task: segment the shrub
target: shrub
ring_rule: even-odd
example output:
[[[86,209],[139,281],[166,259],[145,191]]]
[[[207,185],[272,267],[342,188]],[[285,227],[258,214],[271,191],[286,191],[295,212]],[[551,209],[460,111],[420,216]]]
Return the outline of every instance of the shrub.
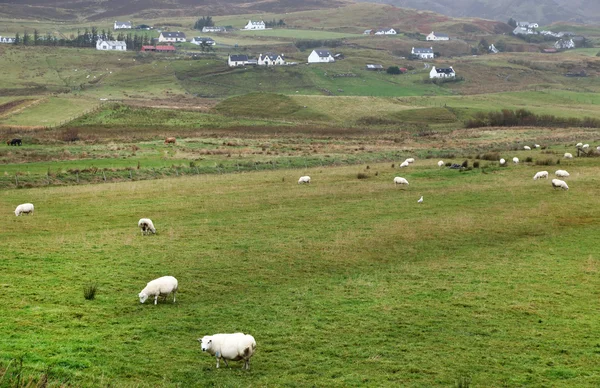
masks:
[[[554,160],[550,158],[546,158],[548,159],[541,160],[539,159],[535,161],[536,166],[537,165],[541,165],[550,166],[555,164]]]
[[[386,69],[387,74],[392,74],[394,75],[401,74],[400,68],[397,66],[391,66]]]
[[[368,175],[364,173],[358,173],[357,176],[358,179],[367,179],[368,177]]]
[[[486,153],[481,156],[481,159],[489,161],[498,161],[500,158],[500,154],[497,152],[493,152],[491,153]]]
[[[480,161],[475,161],[473,164],[473,168],[479,168],[480,163],[478,162]]]
[[[467,168],[468,166],[468,160],[464,160],[466,161],[463,161],[462,166],[463,168]]]
[[[61,140],[62,140],[66,142],[73,142],[79,140],[78,131],[76,128],[67,128],[62,132],[61,136]]]
[[[533,161],[532,157],[526,157],[525,160],[525,162],[532,163],[530,162],[534,162]]]
[[[97,285],[93,283],[85,286],[84,286],[83,290],[84,294],[84,298],[87,300],[91,300],[95,299],[95,297],[97,290]]]

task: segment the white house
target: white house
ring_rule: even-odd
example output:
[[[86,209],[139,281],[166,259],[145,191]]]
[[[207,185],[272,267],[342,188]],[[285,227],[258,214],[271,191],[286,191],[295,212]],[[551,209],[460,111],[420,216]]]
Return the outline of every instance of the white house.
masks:
[[[539,28],[539,27],[538,23],[522,22],[517,22],[517,26],[520,27],[522,27],[530,29]]]
[[[0,43],[7,43],[11,44],[14,43],[15,38],[9,37],[4,37],[0,36]]]
[[[114,23],[114,30],[125,29],[132,29],[132,25],[131,21],[124,22],[116,21]]]
[[[449,68],[437,68],[433,66],[430,72],[430,79],[437,78],[451,78],[455,77],[455,72],[451,65]]]
[[[184,33],[182,32],[161,32],[158,39],[159,42],[184,42],[186,41],[186,37]]]
[[[96,50],[113,51],[113,50],[120,51],[126,51],[126,42],[124,41],[113,41],[103,40],[99,39],[96,44]]]
[[[226,32],[226,30],[224,27],[210,26],[205,26],[202,28],[202,32]]]
[[[433,47],[427,48],[417,48],[413,47],[411,51],[411,54],[418,57],[420,59],[433,59],[434,57]]]
[[[243,28],[246,30],[263,30],[265,29],[265,25],[264,21],[254,22],[250,20],[249,20],[248,24]]]
[[[392,28],[385,28],[383,29],[379,29],[373,34],[378,35],[394,35],[398,33]]]
[[[575,48],[576,46],[573,40],[574,39],[561,39],[556,42],[555,41],[554,47],[558,50],[563,50]]]
[[[491,44],[488,48],[489,52],[495,54],[496,54],[500,52],[494,45],[495,44]]]
[[[334,58],[328,50],[313,50],[309,56],[308,57],[308,63],[324,63],[335,62]]]
[[[247,55],[229,55],[228,60],[228,65],[231,67],[241,66],[245,66],[248,62],[249,60]]]
[[[536,31],[529,29],[525,27],[516,27],[513,31],[512,33],[515,35],[525,35],[536,34]]]
[[[434,33],[433,31],[428,35],[426,36],[426,40],[429,41],[445,41],[449,40],[449,36],[447,34],[441,33]]]
[[[372,29],[368,29],[364,31],[363,34],[366,35],[371,35],[371,34],[373,30]]]
[[[258,57],[257,64],[261,66],[286,65],[285,64],[285,59],[283,54],[279,55],[271,53],[267,53],[263,54],[260,54]]]
[[[195,37],[190,40],[190,43],[198,45],[200,45],[203,43],[205,43],[207,45],[213,46],[217,44],[216,43],[212,38],[208,37]]]

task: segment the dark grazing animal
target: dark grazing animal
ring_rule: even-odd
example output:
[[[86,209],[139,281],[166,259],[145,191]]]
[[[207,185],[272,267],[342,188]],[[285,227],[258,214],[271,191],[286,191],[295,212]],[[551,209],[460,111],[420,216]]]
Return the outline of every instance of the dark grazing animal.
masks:
[[[22,139],[16,138],[13,139],[8,141],[7,140],[7,145],[12,146],[21,146],[22,144]]]

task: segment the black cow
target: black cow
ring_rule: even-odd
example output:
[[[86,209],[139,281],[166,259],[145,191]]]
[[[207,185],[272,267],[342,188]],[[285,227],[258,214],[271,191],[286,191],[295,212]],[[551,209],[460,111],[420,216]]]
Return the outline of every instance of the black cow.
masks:
[[[22,139],[16,138],[13,139],[8,141],[7,140],[7,145],[14,146],[21,146],[22,144]]]

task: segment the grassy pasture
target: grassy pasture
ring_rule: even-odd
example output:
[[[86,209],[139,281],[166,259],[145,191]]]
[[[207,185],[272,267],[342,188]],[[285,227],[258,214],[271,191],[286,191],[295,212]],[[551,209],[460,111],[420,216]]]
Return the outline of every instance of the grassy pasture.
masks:
[[[269,30],[257,31],[246,31],[244,30],[236,31],[237,35],[257,37],[263,37],[261,36],[285,38],[295,40],[306,39],[324,40],[327,39],[339,39],[353,37],[359,37],[363,36],[359,34],[335,32],[324,30],[307,30],[284,28],[274,28]]]
[[[0,262],[0,283],[6,294],[0,310],[3,336],[0,361],[5,368],[13,358],[23,357],[26,376],[40,376],[48,366],[51,381],[87,386],[257,385],[334,386],[449,386],[467,375],[476,386],[526,385],[591,386],[600,384],[597,334],[600,329],[596,316],[599,263],[596,250],[598,159],[577,159],[569,166],[571,191],[553,191],[547,183],[530,180],[538,166],[523,165],[462,173],[435,167],[436,160],[421,160],[402,172],[385,165],[279,171],[75,187],[4,191],[0,199],[0,211],[8,216],[0,233],[5,259]],[[213,359],[200,353],[196,338],[206,333],[250,331],[259,344],[250,372],[239,371],[237,364],[216,371]],[[135,296],[149,279],[169,273],[181,281],[177,304],[140,305]],[[135,222],[144,215],[155,220],[158,235],[141,238]],[[9,217],[16,204],[27,200],[36,204],[35,216]],[[94,281],[99,286],[96,301],[83,300],[83,286]],[[394,188],[391,179],[398,174],[410,180],[408,189]],[[313,177],[311,186],[298,186],[295,181],[301,172]],[[369,179],[356,180],[357,172],[367,173]],[[415,202],[421,194],[426,198],[421,206]]]

